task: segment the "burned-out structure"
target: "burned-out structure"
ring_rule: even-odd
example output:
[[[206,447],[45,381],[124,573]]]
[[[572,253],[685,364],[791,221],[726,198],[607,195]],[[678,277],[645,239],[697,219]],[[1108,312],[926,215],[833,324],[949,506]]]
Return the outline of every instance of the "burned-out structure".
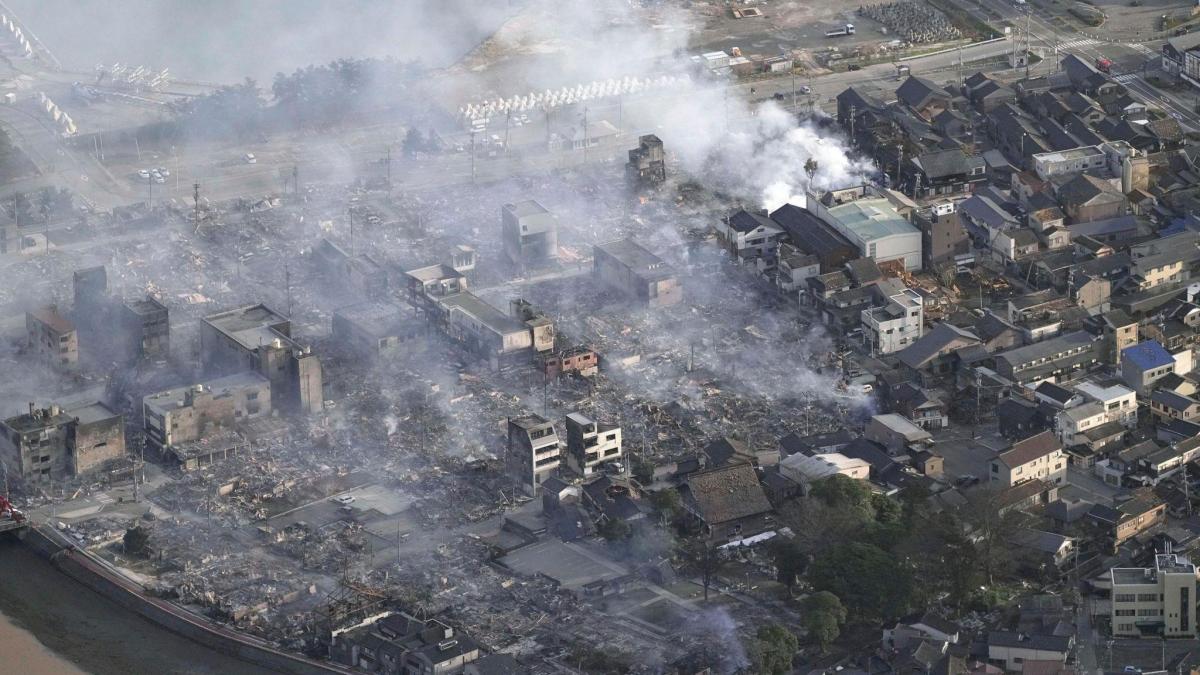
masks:
[[[144,433],[147,444],[166,458],[173,459],[187,468],[190,460],[213,452],[198,452],[198,443],[211,447],[219,444],[222,433],[235,432],[235,428],[245,421],[269,415],[272,410],[272,384],[260,374],[247,371],[216,379],[205,383],[171,389],[145,397],[142,408]],[[227,439],[234,445],[240,445],[245,441],[235,434]]]
[[[272,399],[278,407],[308,413],[320,412],[323,408],[323,380],[321,362],[308,346],[303,346],[291,336],[291,321],[262,304],[241,307],[205,317],[201,326],[201,353],[204,370],[209,375],[216,376],[241,372],[257,372],[270,380]]]
[[[507,427],[507,463],[513,476],[521,487],[531,494],[537,494],[542,483],[560,467],[562,458],[561,445],[553,424],[536,413],[508,419]]]
[[[149,294],[145,298],[123,302],[121,314],[121,325],[127,345],[127,353],[132,359],[145,358],[162,358],[170,355],[170,332],[169,311],[165,305]]]
[[[558,261],[558,225],[557,218],[538,202],[532,199],[515,203],[504,204],[501,209],[501,232],[504,250],[510,262],[521,269],[549,265]]]
[[[629,150],[626,171],[627,177],[632,184],[639,186],[653,186],[663,183],[666,179],[665,153],[662,141],[656,135],[648,134],[639,137],[639,144],[637,148]]]
[[[599,467],[605,464],[618,461],[622,455],[621,428],[617,425],[599,422],[581,413],[575,412],[567,415],[565,421],[567,436],[567,464],[577,473],[584,476],[591,475]]]
[[[102,470],[126,455],[124,417],[98,401],[68,409],[55,405],[38,409],[31,403],[27,413],[0,421],[0,457],[15,475],[34,482],[58,478],[88,475]]]
[[[622,293],[631,300],[651,308],[665,307],[679,303],[682,299],[682,288],[673,268],[660,258],[631,239],[623,239],[594,246],[593,272],[597,279]]]
[[[347,253],[343,248],[323,237],[313,249],[313,257],[317,266],[328,280],[346,293],[374,299],[386,297],[389,289],[389,278],[386,268],[367,253],[357,254]]]
[[[368,358],[375,358],[393,353],[404,345],[427,332],[426,324],[418,318],[398,305],[384,302],[366,302],[339,309],[332,318],[332,335],[335,341],[356,354]]]
[[[32,357],[41,363],[54,369],[64,371],[73,371],[79,367],[79,348],[78,335],[74,324],[60,313],[54,305],[26,312],[26,326],[27,346]]]

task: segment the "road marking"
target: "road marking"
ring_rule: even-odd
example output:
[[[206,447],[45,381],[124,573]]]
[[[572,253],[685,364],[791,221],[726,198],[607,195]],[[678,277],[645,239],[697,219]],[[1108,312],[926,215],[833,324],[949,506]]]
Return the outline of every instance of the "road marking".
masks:
[[[1137,80],[1138,76],[1136,73],[1127,73],[1125,74],[1116,75],[1114,78],[1115,81],[1122,84],[1130,82]]]
[[[1071,49],[1091,46],[1100,44],[1100,41],[1092,38],[1078,38],[1059,43],[1058,47],[1060,50],[1065,49]]]
[[[1143,44],[1137,43],[1122,43],[1127,47],[1147,56],[1156,56],[1157,52]]]

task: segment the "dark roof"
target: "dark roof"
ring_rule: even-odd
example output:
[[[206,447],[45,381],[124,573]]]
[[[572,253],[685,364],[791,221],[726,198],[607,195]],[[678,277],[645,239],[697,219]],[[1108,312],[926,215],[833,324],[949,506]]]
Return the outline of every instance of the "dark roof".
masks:
[[[836,431],[802,437],[794,432],[786,435],[779,442],[785,455],[802,454],[807,454],[816,449],[832,447],[842,447],[854,440],[854,435],[843,426]]]
[[[1147,340],[1125,348],[1121,352],[1121,359],[1123,363],[1127,360],[1140,370],[1144,371],[1173,364],[1174,360],[1170,353],[1159,343],[1154,340]]]
[[[528,671],[521,664],[508,654],[488,654],[469,664],[469,668],[481,675],[517,675]]]
[[[996,458],[1004,463],[1007,467],[1013,468],[1023,465],[1061,449],[1062,445],[1056,436],[1051,431],[1044,431],[1038,434],[1012,444],[1009,449],[997,454]]]
[[[739,463],[690,475],[684,485],[685,496],[708,525],[719,524],[768,512],[771,507],[751,465]]]
[[[852,255],[858,250],[846,238],[807,210],[791,204],[786,204],[770,214],[770,218],[786,231],[794,244],[806,253],[823,256],[847,249]]]
[[[1132,215],[1124,215],[1092,221],[1072,224],[1067,226],[1073,237],[1078,235],[1099,236],[1113,236],[1123,233],[1131,233],[1137,231],[1138,222],[1136,217]]]
[[[1159,404],[1171,410],[1184,411],[1195,405],[1200,404],[1196,399],[1178,394],[1172,391],[1158,389],[1153,392],[1151,396],[1151,401]]]
[[[875,260],[870,258],[859,258],[845,262],[844,267],[851,278],[858,285],[865,285],[882,278],[883,274]]]
[[[962,174],[968,174],[972,169],[984,167],[983,158],[976,156],[968,156],[962,149],[954,148],[955,149],[944,150],[926,153],[915,157],[911,160],[925,175],[932,179]]]
[[[1046,381],[1039,384],[1034,393],[1044,396],[1064,405],[1072,398],[1076,396],[1074,392],[1052,382]]]
[[[976,344],[979,340],[977,336],[963,329],[945,322],[941,322],[915,342],[896,354],[900,362],[911,368],[919,370],[940,354],[945,352],[957,341],[963,340],[970,344]]]
[[[739,232],[746,233],[752,232],[760,227],[771,229],[775,229],[779,226],[767,216],[742,210],[740,210],[728,218],[729,227]]]
[[[1059,198],[1065,203],[1078,205],[1096,201],[1103,202],[1123,200],[1124,196],[1105,180],[1090,175],[1085,173],[1081,173],[1063,184],[1058,189]]]
[[[895,91],[898,99],[913,108],[922,106],[932,98],[950,99],[949,94],[937,84],[930,80],[915,76],[911,76]]]
[[[722,438],[711,442],[703,449],[710,461],[710,466],[717,467],[735,461],[748,462],[752,457],[745,443],[737,440],[726,438]]]
[[[865,438],[860,437],[843,447],[838,453],[850,458],[859,459],[868,462],[871,466],[872,471],[881,472],[886,470],[896,463],[894,459],[888,455],[881,445]]]

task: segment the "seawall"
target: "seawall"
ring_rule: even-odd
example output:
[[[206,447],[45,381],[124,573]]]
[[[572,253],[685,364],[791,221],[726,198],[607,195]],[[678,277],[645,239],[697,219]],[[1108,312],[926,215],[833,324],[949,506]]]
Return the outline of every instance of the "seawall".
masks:
[[[79,549],[47,526],[37,526],[29,529],[22,543],[49,560],[59,571],[103,596],[161,626],[196,643],[255,665],[280,672],[304,675],[349,674],[351,670],[281,650],[270,644],[226,627],[165,600],[147,595],[142,587],[109,568],[107,564]]]

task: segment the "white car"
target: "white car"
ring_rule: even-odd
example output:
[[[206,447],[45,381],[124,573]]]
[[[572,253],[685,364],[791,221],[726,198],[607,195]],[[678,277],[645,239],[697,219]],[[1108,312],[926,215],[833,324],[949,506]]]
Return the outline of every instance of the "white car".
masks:
[[[165,184],[167,179],[160,174],[155,173],[153,176],[153,181],[158,184]]]
[[[161,176],[165,177],[169,177],[171,174],[169,170],[165,167],[161,167],[156,170]]]
[[[146,179],[150,177],[150,171],[147,169],[139,169],[136,174],[141,178]]]
[[[341,496],[334,497],[331,501],[344,505],[349,505],[355,501],[355,497],[350,495],[339,495]]]
[[[257,159],[253,153],[246,153],[244,156],[244,161],[248,164],[257,164]]]

